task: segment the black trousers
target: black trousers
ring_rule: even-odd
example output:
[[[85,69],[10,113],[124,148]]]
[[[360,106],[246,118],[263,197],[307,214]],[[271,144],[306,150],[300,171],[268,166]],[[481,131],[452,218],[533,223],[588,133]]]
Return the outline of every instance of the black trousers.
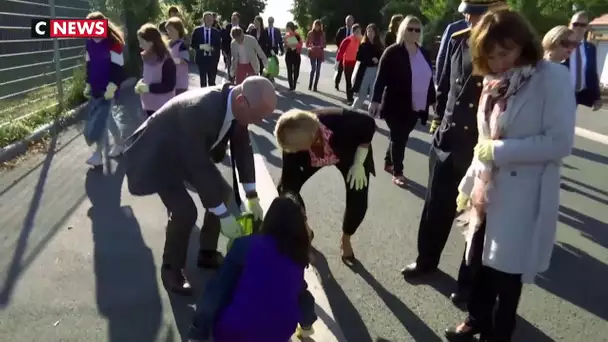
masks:
[[[354,95],[352,83],[352,77],[354,70],[355,65],[349,65],[351,64],[343,66],[343,71],[346,84],[346,92],[347,100],[350,102],[354,101]]]
[[[511,274],[499,271],[493,268],[486,266],[481,266],[477,272],[474,279],[470,298],[468,304],[469,315],[466,321],[466,324],[477,329],[487,336],[494,342],[510,342],[515,329],[517,310],[523,286],[521,279],[521,274]]]
[[[404,112],[391,115],[386,115],[385,121],[389,129],[389,144],[385,156],[385,165],[393,166],[393,176],[402,176],[404,167],[403,163],[406,145],[409,138],[409,136],[416,126],[418,119],[417,113],[410,111],[410,113]]]
[[[360,190],[351,189],[347,181],[347,175],[351,165],[346,165],[338,164],[337,167],[343,177],[346,188],[346,203],[342,228],[343,233],[347,235],[353,235],[356,231],[365,217],[368,205],[368,186]],[[320,168],[308,167],[303,170],[295,169],[298,175],[289,175],[290,182],[285,182],[281,181],[278,186],[279,193],[291,192],[296,194],[301,204],[305,207],[304,201],[300,194],[300,190],[307,180],[315,174]],[[366,174],[367,178],[369,183],[369,173]]]
[[[336,71],[334,80],[336,88],[337,86],[338,88],[341,81],[343,72],[343,67],[342,63],[339,63]]]
[[[288,83],[291,90],[295,90],[299,76],[300,69],[301,65],[301,54],[291,50],[286,52],[285,56],[285,60],[287,72]]]
[[[218,63],[219,62],[212,57],[202,57],[197,63],[199,71],[200,81],[200,86],[203,87],[212,86],[216,85],[217,67]]]
[[[198,217],[197,209],[193,200],[182,181],[175,181],[159,192],[159,196],[167,209],[168,217],[168,222],[166,228],[166,237],[162,260],[164,266],[173,269],[184,269],[186,262],[190,235]],[[209,252],[217,250],[218,239],[220,232],[220,221],[218,217],[210,212],[206,210],[203,223],[200,234],[200,252]],[[226,202],[228,202],[230,194],[229,186],[226,183]]]
[[[145,112],[148,117],[149,117],[155,113],[155,111],[150,110],[146,110]]]

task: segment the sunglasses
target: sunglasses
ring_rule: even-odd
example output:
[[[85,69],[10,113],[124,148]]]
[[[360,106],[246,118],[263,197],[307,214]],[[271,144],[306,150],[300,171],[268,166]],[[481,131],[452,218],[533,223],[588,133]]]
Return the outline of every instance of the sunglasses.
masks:
[[[561,40],[560,43],[561,46],[565,48],[576,48],[578,45],[578,43],[574,41],[570,40]]]
[[[409,27],[405,29],[409,32],[411,32],[420,33],[421,31],[421,29],[419,28],[413,28]]]
[[[571,26],[578,28],[583,28],[588,26],[588,24],[586,23],[575,22],[570,24],[573,25]]]

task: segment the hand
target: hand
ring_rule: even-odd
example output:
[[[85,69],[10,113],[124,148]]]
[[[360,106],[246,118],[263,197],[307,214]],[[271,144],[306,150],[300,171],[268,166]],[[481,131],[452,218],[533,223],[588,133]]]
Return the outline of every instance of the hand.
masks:
[[[441,121],[437,119],[433,119],[430,126],[429,131],[432,134],[434,134],[438,127],[440,126],[441,122]]]
[[[375,64],[379,63],[378,62],[378,58],[374,57],[373,59],[372,57],[372,62]]]
[[[596,111],[602,108],[602,100],[598,100],[593,104],[592,109],[594,111]]]
[[[115,93],[118,88],[117,85],[111,82],[107,85],[104,95],[104,97],[106,100],[110,100],[114,98]]]
[[[239,237],[243,236],[242,228],[233,215],[229,215],[220,219],[220,227],[222,235],[230,239],[235,239]]]
[[[339,63],[341,62],[336,61],[334,64],[334,69],[336,72],[339,68]]]
[[[256,198],[247,199],[245,203],[246,209],[247,211],[252,213],[254,217],[254,220],[258,221],[263,219],[263,210],[260,204],[259,200],[260,199],[256,197]]]
[[[368,154],[369,148],[359,146],[356,151],[353,164],[349,170],[347,176],[347,181],[350,188],[359,191],[368,186],[368,180],[367,175],[364,164]]]
[[[173,58],[174,63],[177,65],[182,63],[182,59],[180,58]]]
[[[368,111],[369,115],[373,117],[377,117],[379,114],[380,104],[376,102],[372,102],[369,104]]]
[[[84,97],[88,99],[92,98],[91,97],[91,88],[90,84],[87,83],[85,86],[83,93]]]
[[[464,210],[468,207],[470,201],[470,197],[464,193],[463,192],[459,192],[459,193],[456,200],[457,207],[456,211],[459,212],[463,211]]]
[[[480,161],[484,162],[488,162],[494,160],[494,140],[483,140],[478,142],[478,143],[474,148],[474,154]]]
[[[145,83],[144,82],[143,80],[139,80],[135,86],[135,91],[137,94],[141,94],[149,92],[149,85]]]

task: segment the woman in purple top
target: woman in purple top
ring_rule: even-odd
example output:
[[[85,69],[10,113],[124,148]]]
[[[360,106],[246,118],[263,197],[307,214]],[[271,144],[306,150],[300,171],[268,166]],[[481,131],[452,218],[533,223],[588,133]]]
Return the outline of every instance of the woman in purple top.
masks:
[[[385,156],[385,170],[393,175],[393,184],[402,187],[406,186],[406,179],[403,174],[403,163],[406,144],[410,134],[416,126],[418,119],[425,126],[428,119],[428,108],[435,103],[435,88],[432,79],[432,73],[431,60],[428,52],[419,45],[422,24],[419,19],[413,16],[407,16],[399,26],[396,43],[387,48],[380,59],[377,75],[369,108],[370,114],[381,117],[385,120],[390,132],[390,143]]]
[[[186,30],[181,19],[177,17],[173,17],[166,21],[165,28],[170,41],[169,42],[173,59],[176,65],[176,84],[175,89],[176,95],[187,91],[189,84],[188,72],[189,70],[188,65],[190,58],[188,47],[184,41],[184,37],[186,34]]]
[[[86,84],[84,92],[84,96],[89,99],[89,112],[84,136],[89,144],[96,144],[96,148],[91,157],[87,160],[87,164],[97,167],[102,165],[102,149],[108,142],[107,130],[109,129],[114,139],[115,144],[108,153],[108,157],[116,157],[122,153],[122,138],[119,126],[112,115],[113,100],[118,96],[117,90],[124,78],[124,63],[123,50],[125,43],[122,33],[112,22],[108,21],[109,34],[107,39],[88,39],[85,44],[86,48],[85,58],[86,62]],[[87,19],[107,19],[101,12],[93,12],[88,15]]]
[[[229,251],[216,277],[210,281],[203,296],[197,306],[195,316],[188,335],[189,341],[240,342],[287,342],[299,326],[306,328],[309,336],[312,331],[312,324],[316,321],[314,297],[308,292],[304,278],[304,269],[308,266],[310,241],[304,210],[294,195],[282,195],[274,200],[266,214],[260,233],[236,239]]]
[[[176,76],[176,66],[169,50],[163,40],[160,32],[157,27],[151,24],[145,24],[138,30],[137,34],[140,47],[143,51],[141,54],[143,61],[143,76],[135,86],[135,90],[140,96],[142,107],[148,116],[150,116],[168,101],[175,96]]]

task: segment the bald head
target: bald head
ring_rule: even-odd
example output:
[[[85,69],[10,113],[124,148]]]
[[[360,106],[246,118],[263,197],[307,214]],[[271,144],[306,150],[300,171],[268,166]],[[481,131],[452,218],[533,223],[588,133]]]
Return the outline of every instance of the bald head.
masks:
[[[240,89],[239,94],[232,101],[236,100],[236,105],[233,111],[237,120],[243,123],[253,123],[258,122],[262,119],[272,114],[276,108],[277,104],[277,96],[275,92],[274,85],[267,79],[261,76],[250,76],[244,80],[242,84],[238,85],[236,89]]]

